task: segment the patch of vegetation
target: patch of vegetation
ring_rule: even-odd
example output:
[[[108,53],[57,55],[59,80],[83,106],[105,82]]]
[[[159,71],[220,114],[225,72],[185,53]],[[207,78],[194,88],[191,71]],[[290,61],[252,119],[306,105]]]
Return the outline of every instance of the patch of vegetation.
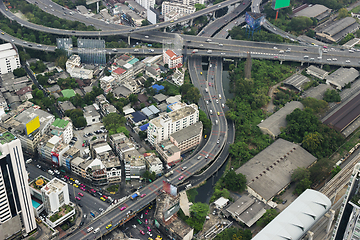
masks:
[[[229,32],[230,35],[232,39],[241,40],[251,40],[259,42],[272,42],[277,43],[288,42],[290,41],[276,34],[271,33],[266,31],[262,31],[254,32],[253,37],[249,39],[249,33],[246,33],[246,29],[241,26],[235,26]]]
[[[107,191],[110,192],[117,192],[119,188],[119,185],[117,184],[113,185],[112,185],[107,188]]]
[[[190,206],[190,217],[185,216],[181,209],[180,209],[178,213],[178,217],[186,222],[189,226],[193,228],[195,233],[196,233],[202,230],[204,222],[205,222],[207,214],[209,213],[209,205],[202,203],[198,202]]]
[[[125,124],[126,120],[125,117],[117,113],[110,113],[103,118],[103,122],[105,127],[110,135],[112,135],[116,133],[120,133],[123,132],[128,138],[129,136],[129,131],[126,129]]]
[[[276,62],[252,59],[252,79],[244,79],[244,69],[245,61],[239,62],[236,68],[234,67],[233,71],[229,73],[230,79],[230,88],[235,94],[234,99],[228,99],[225,104],[230,108],[225,116],[235,122],[236,136],[234,144],[231,145],[229,152],[232,158],[232,164],[235,169],[239,167],[265,148],[274,141],[268,135],[264,135],[257,126],[266,117],[261,108],[268,103],[270,99],[267,95],[270,87],[278,83],[292,75],[295,69],[289,65],[283,64],[281,65]]]
[[[198,194],[197,190],[194,188],[192,189],[190,189],[186,191],[188,199],[190,202],[195,202],[195,198]]]
[[[323,100],[327,102],[340,102],[341,100],[341,99],[340,95],[338,91],[334,89],[330,90],[331,89],[327,89],[324,95],[324,96]]]
[[[44,72],[47,68],[45,64],[41,61],[37,61],[36,63],[32,63],[30,64],[30,68],[33,72],[38,73],[40,73]]]
[[[311,187],[312,182],[310,180],[310,173],[309,169],[302,168],[298,167],[298,168],[294,170],[291,176],[291,180],[296,183],[296,187],[294,191],[295,194],[299,195],[307,189]]]
[[[285,105],[286,103],[297,99],[298,97],[298,95],[293,91],[285,89],[279,87],[278,89],[279,91],[275,93],[275,96],[273,100],[274,105],[281,107]]]
[[[14,69],[13,73],[15,77],[22,77],[27,75],[27,74],[24,68],[20,67],[16,69]]]
[[[278,214],[279,213],[275,210],[277,209],[267,209],[264,215],[258,220],[256,224],[261,227],[264,227],[274,219]]]
[[[280,135],[280,137],[291,142],[302,143],[302,147],[318,158],[328,157],[344,142],[344,138],[342,134],[320,122],[320,120],[314,115],[314,111],[309,108],[305,108],[304,110],[296,109],[290,114],[286,118],[287,122],[287,126]]]
[[[203,125],[203,134],[206,135],[210,133],[212,125],[211,121],[208,117],[205,112],[200,109],[199,110],[199,121],[201,121]]]
[[[215,237],[214,240],[251,240],[252,238],[252,234],[250,230],[248,229],[244,230],[239,228],[232,227],[224,230]]]
[[[72,109],[74,110],[69,110],[65,111],[65,115],[69,117],[70,117],[71,120],[75,128],[87,127],[87,122],[85,118],[84,119],[83,111],[80,109]]]

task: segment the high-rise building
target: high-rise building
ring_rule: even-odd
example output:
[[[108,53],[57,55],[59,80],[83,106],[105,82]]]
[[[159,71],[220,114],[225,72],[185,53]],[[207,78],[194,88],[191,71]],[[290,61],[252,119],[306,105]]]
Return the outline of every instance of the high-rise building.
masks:
[[[21,146],[21,141],[1,127],[0,132],[0,239],[4,239],[20,233],[27,234],[37,228],[33,206],[28,183],[28,174],[25,167],[25,163]]]

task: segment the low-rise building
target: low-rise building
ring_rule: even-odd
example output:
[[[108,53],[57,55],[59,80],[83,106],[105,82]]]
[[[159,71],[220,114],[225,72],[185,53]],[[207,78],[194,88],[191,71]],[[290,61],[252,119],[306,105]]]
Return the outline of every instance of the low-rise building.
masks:
[[[306,73],[310,75],[314,76],[320,79],[325,79],[327,75],[328,77],[328,72],[313,65],[311,65],[306,69]]]
[[[70,56],[66,63],[66,70],[70,75],[70,76],[74,78],[87,79],[92,79],[93,77],[93,70],[83,68],[82,66],[81,68],[81,59],[79,55],[75,55],[75,54],[71,56]]]
[[[334,21],[329,24],[325,27],[320,30],[316,31],[317,38],[321,39],[320,40],[332,43],[337,43],[339,42],[346,36],[350,33],[352,33],[359,29],[360,24],[353,18],[351,17],[346,17],[339,20]]]
[[[67,144],[63,143],[61,138],[57,136],[44,135],[38,145],[38,152],[40,157],[56,166],[62,166],[64,163],[63,154],[71,147]]]
[[[304,107],[302,103],[298,101],[294,101],[287,103],[285,106],[257,125],[264,134],[268,134],[274,139],[281,133],[281,129],[286,127],[287,123],[286,118],[287,115],[291,113],[296,109],[299,108],[299,109],[303,109]]]
[[[114,97],[118,99],[121,98],[125,98],[129,97],[132,93],[132,91],[126,87],[124,86],[120,86],[118,87],[113,90]]]
[[[329,75],[325,77],[326,81],[326,83],[330,85],[339,90],[346,86],[345,85],[350,83],[354,81],[359,76],[359,72],[354,68],[340,68],[336,70],[336,71]]]
[[[147,167],[149,172],[155,172],[156,175],[159,176],[162,174],[163,170],[163,164],[161,160],[153,153],[145,153],[144,155]]]
[[[74,105],[69,101],[65,101],[61,102],[59,100],[58,105],[62,113],[63,113],[64,115],[67,110],[71,110],[76,109]]]
[[[18,68],[21,67],[19,55],[15,46],[10,43],[0,44],[0,57],[1,55],[0,62],[0,74],[5,74],[9,72],[14,72],[12,71]]]
[[[81,177],[90,181],[92,181],[92,184],[97,185],[104,185],[108,183],[106,169],[105,165],[104,165],[100,159],[95,159],[85,160],[79,157],[77,157],[71,161],[71,169],[74,174],[76,174]]]
[[[135,149],[133,150],[128,151],[124,154],[125,172],[126,176],[126,180],[134,179],[138,179],[145,173],[146,169],[146,165],[144,156],[141,154]]]
[[[80,157],[80,150],[74,146],[70,148],[65,152],[64,151],[62,160],[63,158],[62,166],[66,167],[69,170],[71,170],[71,162],[74,158],[79,157]]]
[[[182,13],[188,15],[194,13],[196,10],[194,6],[185,5],[180,3],[164,1],[163,3],[162,1],[162,14],[165,16],[172,11],[176,11],[178,13]]]
[[[164,140],[159,143],[155,145],[155,148],[167,165],[171,166],[181,161],[181,150],[169,140]]]
[[[51,124],[50,128],[51,134],[56,136],[60,137],[65,144],[69,144],[73,136],[73,126],[71,122],[64,119],[60,119],[58,118]]]
[[[170,69],[182,67],[183,57],[184,56],[180,55],[177,54],[173,51],[169,49],[163,53],[163,62],[164,64],[168,64],[168,68]],[[164,1],[163,4],[165,3]]]
[[[197,147],[200,143],[202,138],[203,126],[202,122],[199,121],[181,130],[170,135],[170,141],[181,150],[181,153],[183,153],[193,149]]]
[[[93,105],[89,105],[89,106],[84,107],[84,116],[86,120],[88,126],[92,125],[93,124],[99,123],[100,121],[101,116],[100,115]]]

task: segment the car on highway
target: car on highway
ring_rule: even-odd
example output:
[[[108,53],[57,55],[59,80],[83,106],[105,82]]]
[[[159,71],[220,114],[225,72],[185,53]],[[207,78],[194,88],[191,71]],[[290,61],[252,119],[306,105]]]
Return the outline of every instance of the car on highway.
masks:
[[[73,186],[77,188],[78,188],[78,185],[74,183]]]
[[[333,60],[329,58],[328,60],[327,58],[327,61],[331,61]]]
[[[218,111],[217,113],[218,117],[220,114]]]
[[[218,145],[220,141],[220,140],[218,138],[217,143]]]
[[[75,197],[75,199],[80,201],[82,199],[79,197]]]
[[[219,103],[218,99],[216,99],[216,103]]]
[[[279,58],[277,57],[279,56],[274,56],[275,59]]]
[[[83,193],[79,192],[78,195],[80,195],[82,198],[84,196]]]
[[[179,180],[181,180],[185,177],[183,176],[181,176],[180,175]]]
[[[221,52],[221,55],[225,55],[225,53],[223,52]]]
[[[145,220],[145,224],[148,224],[148,220],[146,218]]]
[[[337,61],[337,58],[333,58],[332,61]]]
[[[109,198],[105,195],[102,195],[103,198],[107,199]]]
[[[183,171],[187,169],[186,165],[185,167],[181,167],[182,172]]]
[[[110,224],[106,226],[106,229],[108,229],[112,227],[112,224]]]
[[[140,230],[140,233],[143,235],[145,235],[145,232],[142,230]]]
[[[350,60],[346,60],[346,63],[350,63],[351,61]]]
[[[91,227],[87,229],[87,232],[91,232],[93,229],[93,227]]]
[[[147,229],[150,233],[151,232],[151,228],[148,226],[147,225]]]
[[[142,198],[146,196],[145,192],[144,195],[143,193],[140,197]]]
[[[2,32],[0,33],[3,35],[6,33]]]
[[[90,215],[93,217],[95,217],[95,214],[91,212],[90,211]]]
[[[126,206],[124,206],[119,209],[122,211],[126,209]]]
[[[90,189],[91,192],[96,193],[96,190],[92,189]]]
[[[173,20],[169,21],[172,23],[175,21]]]
[[[105,201],[106,201],[106,199],[102,197],[100,197],[100,200]]]
[[[137,219],[137,221],[141,226],[142,222],[140,219]]]

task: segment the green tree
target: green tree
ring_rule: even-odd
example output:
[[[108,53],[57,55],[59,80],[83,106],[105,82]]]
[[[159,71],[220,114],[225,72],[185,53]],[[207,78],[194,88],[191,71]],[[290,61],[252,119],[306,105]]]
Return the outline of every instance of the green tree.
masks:
[[[27,74],[24,68],[20,67],[16,69],[15,68],[13,72],[14,76],[18,77],[22,77],[27,75]]]
[[[334,89],[330,90],[331,89],[327,89],[324,95],[324,96],[323,100],[327,102],[340,102],[341,100],[341,99],[340,95],[338,91]]]
[[[317,113],[322,114],[327,111],[328,107],[328,103],[326,101],[322,100],[318,100],[314,98],[307,97],[307,98],[302,99],[302,101],[301,101],[306,108],[308,108],[312,109],[314,113]]]
[[[135,104],[138,100],[138,96],[135,94],[130,94],[128,98],[129,98],[129,101],[133,104]]]
[[[290,30],[298,31],[302,31],[302,30],[310,27],[311,25],[312,27],[313,22],[310,18],[303,16],[300,16],[292,18],[288,26],[292,29]]]
[[[109,114],[103,118],[103,122],[106,129],[108,130],[109,134],[110,135],[122,132],[128,136],[129,136],[129,133],[125,126],[126,118],[117,113],[111,113]]]
[[[341,167],[339,166],[337,166],[331,170],[331,174],[333,178],[337,173],[339,173],[341,171]]]
[[[298,181],[305,178],[309,178],[310,176],[310,171],[308,169],[304,168],[303,168],[297,167],[299,168],[296,168],[293,172],[291,176],[291,180],[294,182]]]
[[[245,175],[241,174],[242,173],[236,174],[234,170],[228,170],[222,178],[222,180],[226,188],[232,191],[234,191],[243,192],[246,188],[246,179]]]
[[[308,178],[303,178],[305,179],[301,179],[298,184],[297,184],[295,189],[294,192],[295,194],[299,195],[307,189],[309,189],[310,188],[312,183]]]
[[[317,132],[312,132],[314,133],[309,133],[305,134],[305,135],[302,142],[303,147],[309,151],[310,152],[317,152],[322,145],[323,138],[321,134]]]
[[[240,228],[235,227],[231,227],[225,229],[217,235],[214,239],[215,240],[251,240],[252,238],[252,234],[250,230],[248,229],[244,230]]]
[[[197,12],[198,11],[206,8],[207,7],[203,4],[200,4],[198,3],[194,5],[194,6]]]
[[[257,225],[260,227],[264,227],[274,219],[278,214],[278,212],[274,209],[268,209],[261,218],[257,221]]]
[[[211,130],[212,125],[211,121],[208,117],[205,112],[200,109],[199,110],[199,121],[201,121],[203,125],[203,130],[204,128],[203,133],[205,134],[209,134]]]
[[[144,19],[143,21],[142,19],[141,26],[145,26],[150,25],[150,22],[146,19]]]
[[[351,17],[351,15],[349,11],[345,8],[341,8],[340,10],[339,8],[338,15],[337,19],[341,19],[347,17]]]
[[[44,95],[43,91],[39,90],[36,92],[36,98],[41,99],[45,96]]]

